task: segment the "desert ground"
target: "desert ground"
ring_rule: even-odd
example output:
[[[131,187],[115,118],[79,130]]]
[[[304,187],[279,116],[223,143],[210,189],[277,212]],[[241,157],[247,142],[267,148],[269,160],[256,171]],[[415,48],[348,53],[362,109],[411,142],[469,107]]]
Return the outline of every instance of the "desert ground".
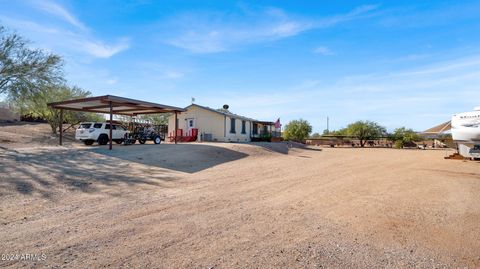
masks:
[[[113,152],[104,146],[85,146],[68,140],[64,147],[56,146],[57,140],[48,134],[48,127],[43,124],[0,125],[0,253],[8,258],[10,254],[44,254],[45,260],[0,260],[0,267],[96,268],[100,267],[123,268],[459,268],[480,268],[480,162],[445,160],[446,150],[404,150],[365,148],[305,148],[296,144],[276,143],[239,144],[217,143],[114,145]]]

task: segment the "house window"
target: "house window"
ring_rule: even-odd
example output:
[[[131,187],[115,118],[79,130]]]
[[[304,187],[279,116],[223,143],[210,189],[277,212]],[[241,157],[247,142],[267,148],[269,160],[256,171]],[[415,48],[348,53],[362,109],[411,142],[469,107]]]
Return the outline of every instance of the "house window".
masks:
[[[258,134],[258,126],[255,122],[253,125],[253,134],[256,135]]]
[[[230,133],[236,133],[235,126],[235,120],[236,119],[232,118],[230,119],[231,123]]]
[[[242,120],[242,129],[241,133],[244,134],[246,134],[246,121]]]
[[[193,127],[193,120],[189,120],[189,127]]]

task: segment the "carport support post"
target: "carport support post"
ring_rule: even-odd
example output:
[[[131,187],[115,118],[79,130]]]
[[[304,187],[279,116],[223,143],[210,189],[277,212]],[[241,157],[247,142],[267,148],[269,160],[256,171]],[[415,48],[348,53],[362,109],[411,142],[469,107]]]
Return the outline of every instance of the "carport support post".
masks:
[[[109,104],[110,114],[109,113],[110,118],[109,133],[109,150],[112,150],[112,124],[113,126],[112,119],[112,113],[113,115],[112,107],[112,103],[110,100]]]
[[[175,131],[174,136],[175,144],[177,144],[177,128],[178,130],[177,121],[177,111],[175,111],[175,122],[174,127],[175,125]]]
[[[60,109],[59,124],[59,145],[62,145],[63,143],[63,109]]]

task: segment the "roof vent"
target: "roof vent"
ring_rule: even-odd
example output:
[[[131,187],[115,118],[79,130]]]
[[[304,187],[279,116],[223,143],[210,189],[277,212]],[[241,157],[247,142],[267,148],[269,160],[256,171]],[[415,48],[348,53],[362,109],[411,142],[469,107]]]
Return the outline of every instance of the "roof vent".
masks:
[[[224,106],[223,104],[223,109],[228,110],[229,109],[229,105],[225,104]],[[480,107],[479,108],[480,110]]]

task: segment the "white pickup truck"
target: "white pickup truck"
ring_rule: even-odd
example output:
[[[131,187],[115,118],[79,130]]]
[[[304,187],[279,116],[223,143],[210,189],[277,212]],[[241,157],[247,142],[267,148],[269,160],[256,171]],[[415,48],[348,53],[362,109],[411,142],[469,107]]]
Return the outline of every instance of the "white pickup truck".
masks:
[[[77,140],[83,141],[87,145],[91,145],[95,142],[98,142],[99,145],[106,145],[109,141],[109,134],[110,124],[106,122],[82,122],[76,131],[75,138]],[[120,125],[116,124],[112,124],[112,140],[116,142],[117,144],[121,144],[124,140],[127,130]]]

